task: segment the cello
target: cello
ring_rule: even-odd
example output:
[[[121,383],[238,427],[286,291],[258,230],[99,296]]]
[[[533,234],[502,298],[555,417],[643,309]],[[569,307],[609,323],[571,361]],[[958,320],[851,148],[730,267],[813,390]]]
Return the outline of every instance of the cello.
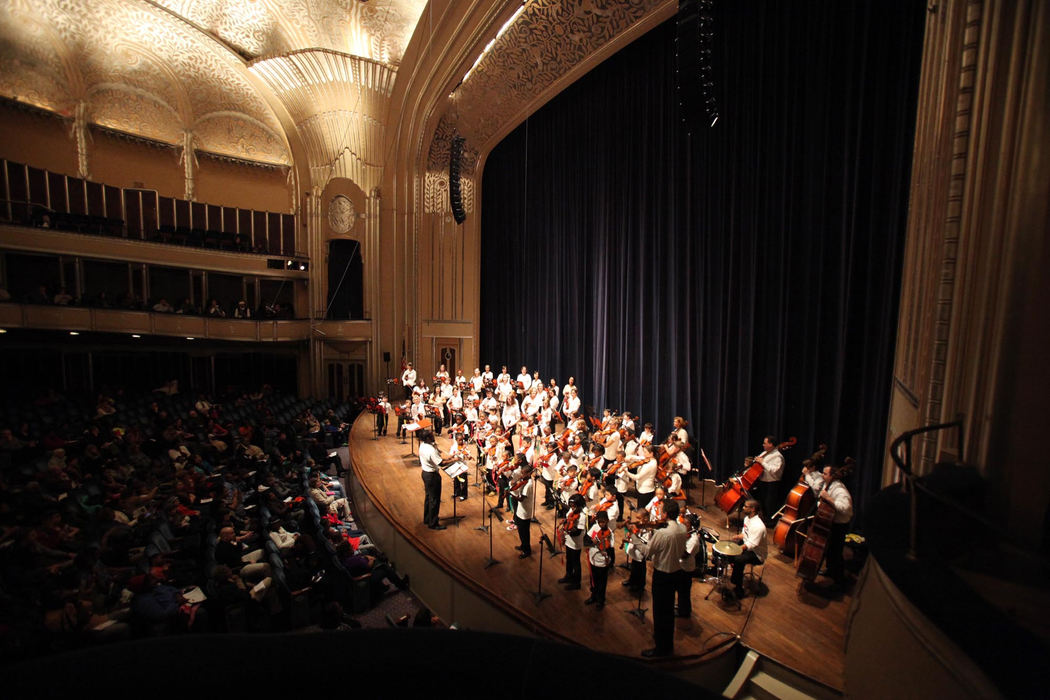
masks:
[[[819,469],[827,450],[827,445],[821,444],[811,457],[803,462],[804,471],[798,482],[790,491],[785,503],[774,517],[778,517],[778,521],[773,534],[773,540],[782,553],[793,555],[797,549],[796,541],[799,527],[812,512],[814,508],[816,499],[812,489],[805,479],[805,470]]]
[[[743,470],[729,479],[722,485],[721,490],[715,497],[716,504],[728,515],[744,500],[746,492],[750,491],[755,482],[759,480],[764,470],[763,465],[756,461],[754,457],[747,457],[745,461]],[[797,443],[797,438],[792,437],[776,446],[781,451],[788,449]]]
[[[806,534],[806,540],[801,551],[801,555],[797,564],[796,575],[806,581],[811,582],[816,579],[827,548],[829,537],[835,514],[835,507],[825,499],[818,499],[817,512]],[[839,480],[845,477],[852,470],[854,463],[853,458],[847,457],[841,467],[832,469],[832,476],[831,481]],[[826,480],[822,493],[830,482]]]

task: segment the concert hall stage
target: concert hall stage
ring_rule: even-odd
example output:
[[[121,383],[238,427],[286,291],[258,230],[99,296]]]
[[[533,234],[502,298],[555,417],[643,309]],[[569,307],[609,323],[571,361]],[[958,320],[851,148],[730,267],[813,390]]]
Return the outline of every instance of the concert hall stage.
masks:
[[[553,557],[536,543],[542,531],[553,537],[553,511],[535,508],[540,524],[532,524],[533,557],[518,560],[518,536],[500,520],[492,518],[492,557],[499,562],[490,566],[489,534],[476,528],[483,524],[482,505],[495,506],[496,496],[483,497],[471,463],[469,498],[454,505],[459,521],[454,523],[451,481],[443,474],[441,520],[449,529],[434,532],[422,524],[424,492],[418,459],[410,450],[418,444],[401,443],[390,426],[390,435],[373,439],[374,416],[363,412],[353,425],[349,441],[352,474],[348,480],[358,517],[400,572],[410,574],[412,591],[444,620],[461,628],[532,635],[643,661],[640,651],[653,646],[649,576],[641,601],[645,616],[634,615],[639,599],[620,584],[626,577],[622,527],[616,529],[617,565],[610,575],[605,610],[583,605],[588,595],[588,567],[584,556],[582,590],[566,591],[555,581],[564,574],[564,554]],[[728,652],[737,640],[760,654],[841,693],[844,686],[844,638],[851,596],[826,596],[799,588],[792,560],[781,554],[771,540],[759,593],[742,599],[740,608],[725,603],[717,592],[705,601],[712,584],[696,579],[692,589],[692,618],[676,618],[675,657],[651,662],[669,671],[685,670]],[[688,490],[688,509],[701,514],[703,526],[727,538],[726,517],[714,504],[700,508],[701,486]],[[449,442],[443,435],[436,442],[445,455]],[[708,481],[705,498],[710,504],[714,488]],[[536,602],[537,587],[551,596]]]

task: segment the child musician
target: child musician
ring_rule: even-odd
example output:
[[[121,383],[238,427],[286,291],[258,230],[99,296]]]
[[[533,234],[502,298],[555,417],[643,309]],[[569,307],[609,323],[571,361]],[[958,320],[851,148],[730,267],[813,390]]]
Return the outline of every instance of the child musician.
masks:
[[[587,605],[594,604],[598,610],[604,609],[609,571],[614,561],[614,535],[609,526],[609,516],[607,511],[599,511],[596,516],[596,522],[587,533],[587,539],[590,545],[588,554],[591,574],[591,596],[583,602]]]
[[[574,493],[569,499],[569,509],[565,518],[559,526],[563,534],[563,541],[565,548],[566,571],[564,576],[557,581],[566,585],[566,590],[579,590],[581,579],[581,552],[584,545],[584,534],[585,516],[583,512],[585,502],[582,496]]]

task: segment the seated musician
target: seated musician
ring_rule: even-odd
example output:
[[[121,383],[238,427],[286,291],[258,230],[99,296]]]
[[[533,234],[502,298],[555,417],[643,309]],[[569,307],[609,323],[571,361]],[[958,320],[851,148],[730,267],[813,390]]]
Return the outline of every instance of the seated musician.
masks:
[[[764,562],[767,553],[766,536],[767,532],[766,527],[760,515],[759,503],[753,499],[748,499],[743,506],[743,527],[740,535],[735,535],[730,539],[741,544],[743,550],[741,554],[732,558],[732,568],[731,581],[734,587],[734,591],[738,598],[747,595],[742,586],[744,569],[747,564],[760,564]]]

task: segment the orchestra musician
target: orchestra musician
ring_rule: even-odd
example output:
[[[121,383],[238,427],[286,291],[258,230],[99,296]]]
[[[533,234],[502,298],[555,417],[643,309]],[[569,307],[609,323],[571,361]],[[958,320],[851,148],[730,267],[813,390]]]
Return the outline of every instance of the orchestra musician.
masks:
[[[617,495],[615,489],[605,485],[602,497],[591,509],[591,516],[602,512],[606,512],[610,521],[622,521],[621,515],[617,501]]]
[[[438,372],[434,376],[433,380],[435,385],[442,381],[448,381],[450,377],[449,373],[446,368],[446,364],[440,364]]]
[[[521,419],[521,413],[517,402],[512,396],[508,396],[505,400],[502,410],[501,420],[503,427],[506,432],[508,439],[512,438],[515,433],[516,427]]]
[[[566,584],[566,590],[579,590],[581,583],[581,554],[584,544],[583,538],[585,524],[584,505],[584,498],[578,494],[573,494],[568,501],[569,508],[563,521],[558,525],[563,537],[563,543],[565,547],[566,563],[565,575],[558,579],[558,583]]]
[[[376,430],[378,435],[387,435],[388,421],[388,414],[392,411],[392,407],[384,393],[379,393],[378,400],[376,418]]]
[[[401,438],[405,437],[405,433],[404,426],[406,422],[410,422],[410,412],[411,404],[407,399],[401,402],[396,410],[398,422],[397,429],[397,437]]]
[[[731,580],[736,596],[740,598],[746,595],[742,585],[744,568],[748,564],[760,564],[764,562],[767,552],[767,530],[759,512],[760,507],[758,501],[748,498],[743,507],[743,526],[741,534],[732,536],[732,541],[740,543],[743,550],[741,554],[733,557],[731,563],[732,567]]]
[[[513,520],[518,532],[520,545],[515,548],[520,551],[519,558],[524,559],[531,556],[530,524],[534,514],[535,498],[533,472],[533,467],[526,462],[520,466],[516,483],[511,486],[511,492],[514,497],[515,506]]]
[[[751,495],[760,498],[766,516],[775,512],[780,501],[779,486],[784,467],[784,458],[778,447],[774,436],[768,434],[763,441],[763,452],[754,459],[763,466],[763,472],[757,483],[759,493]]]
[[[682,618],[687,618],[691,616],[691,589],[694,576],[697,569],[702,570],[706,562],[706,546],[701,536],[700,523],[700,517],[693,513],[684,513],[679,516],[679,522],[687,529],[688,537],[681,560],[682,571],[676,586],[676,616]]]
[[[570,416],[578,416],[581,406],[581,400],[578,395],[576,387],[567,385],[567,391],[563,392],[563,402],[564,414],[567,421]]]
[[[490,365],[486,364],[484,371],[482,374],[483,386],[491,388],[494,384],[494,376]]]
[[[457,461],[462,461],[466,459],[466,446],[470,438],[470,429],[463,414],[458,414],[455,419],[455,423],[449,431],[452,439],[451,456]],[[466,473],[453,478],[454,497],[461,501],[467,500],[468,492],[468,487]]]
[[[822,475],[825,486],[819,495],[820,499],[834,506],[835,512],[827,542],[825,557],[828,576],[833,580],[836,589],[841,589],[845,581],[843,558],[843,549],[850,522],[853,516],[853,506],[851,494],[841,480],[833,467],[828,466],[823,469]]]
[[[522,366],[519,374],[516,378],[516,386],[519,393],[524,394],[528,392],[532,384],[532,377],[529,373],[526,366]]]
[[[822,471],[818,465],[807,459],[803,462],[802,471],[802,478],[810,488],[814,496],[819,497],[825,483]]]
[[[404,398],[408,399],[411,398],[413,390],[417,381],[417,374],[411,362],[408,362],[401,376],[401,380],[404,390]]]
[[[472,376],[469,381],[471,389],[476,393],[481,394],[484,387],[484,379],[479,368],[475,368]]]
[[[599,610],[604,609],[609,571],[614,561],[614,535],[609,526],[609,514],[605,511],[599,511],[595,517],[595,523],[586,534],[586,540],[590,545],[588,555],[591,577],[590,597],[584,601],[585,606],[593,604]]]
[[[643,444],[639,447],[640,465],[635,473],[624,471],[623,473],[635,483],[638,494],[637,504],[638,508],[644,508],[653,497],[656,489],[656,483],[655,479],[658,465],[651,446]]]

